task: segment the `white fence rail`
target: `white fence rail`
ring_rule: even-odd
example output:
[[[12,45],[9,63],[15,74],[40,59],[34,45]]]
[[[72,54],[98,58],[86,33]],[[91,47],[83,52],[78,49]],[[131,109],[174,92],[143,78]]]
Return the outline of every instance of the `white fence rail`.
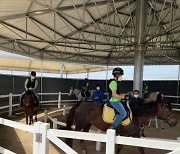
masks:
[[[66,138],[71,138],[75,139],[92,141],[105,142],[106,144],[106,154],[114,154],[115,152],[115,144],[120,144],[134,146],[147,147],[151,148],[168,150],[173,151],[171,150],[175,151],[168,154],[179,154],[180,152],[180,140],[168,140],[163,139],[141,138],[136,138],[128,137],[116,136],[115,131],[113,130],[108,130],[106,134],[93,133],[89,133],[72,131],[60,130],[54,129],[50,129],[50,124],[41,122],[37,122],[33,125],[35,126],[30,126],[2,118],[0,118],[0,124],[4,125],[32,133],[33,133],[33,154],[48,154],[49,152],[49,140],[53,142],[55,144],[62,150],[67,153],[76,154],[78,153],[66,145],[63,141],[62,141],[57,137]],[[4,149],[0,148],[0,150],[6,151],[6,149]],[[14,152],[9,152],[12,153]]]
[[[57,95],[57,100],[48,100],[40,101],[41,104],[52,103],[54,102],[57,103],[57,107],[60,108],[62,104],[62,103],[69,102],[74,102],[78,100],[62,100],[62,95],[67,95],[70,93],[64,93],[58,92],[60,93],[38,93],[38,95]],[[0,95],[0,99],[3,98],[8,98],[9,100],[9,105],[1,106],[0,109],[5,109],[9,108],[9,116],[12,116],[13,108],[15,106],[19,106],[19,102],[18,104],[13,104],[13,97],[18,97],[21,95],[19,94],[15,94],[9,93],[9,95]]]
[[[0,147],[0,154],[15,154],[15,153],[3,148],[4,147]]]

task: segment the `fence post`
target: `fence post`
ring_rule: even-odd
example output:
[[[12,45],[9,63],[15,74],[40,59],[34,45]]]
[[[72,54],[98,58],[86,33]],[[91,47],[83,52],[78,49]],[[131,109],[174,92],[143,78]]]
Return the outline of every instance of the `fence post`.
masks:
[[[49,139],[47,137],[47,131],[49,130],[50,126],[50,124],[48,123],[44,123],[40,125],[40,129],[42,134],[42,141],[40,145],[40,154],[49,154]]]
[[[12,100],[13,102],[12,97],[12,93],[9,93],[9,116],[12,116]]]
[[[47,123],[48,115],[48,114],[47,110],[44,110],[44,123]]]
[[[53,129],[57,129],[57,118],[53,118]]]
[[[96,142],[96,151],[101,151],[101,142]],[[102,131],[101,130],[97,130],[97,133],[101,133]]]
[[[107,135],[106,140],[106,154],[114,154],[115,152],[115,136],[116,138],[115,134],[115,130],[109,129],[108,128],[106,135]]]
[[[66,105],[63,105],[63,116],[67,115],[66,114]]]
[[[34,126],[33,141],[33,154],[48,154],[49,152],[49,141],[47,137],[47,131],[50,127],[50,124],[48,123],[39,122],[35,122]]]
[[[35,122],[34,125],[33,140],[33,154],[40,154],[40,144],[39,146],[40,142],[39,144],[40,136],[40,125],[43,123],[41,122]]]
[[[58,108],[62,107],[61,106],[61,92],[59,92],[58,99]]]

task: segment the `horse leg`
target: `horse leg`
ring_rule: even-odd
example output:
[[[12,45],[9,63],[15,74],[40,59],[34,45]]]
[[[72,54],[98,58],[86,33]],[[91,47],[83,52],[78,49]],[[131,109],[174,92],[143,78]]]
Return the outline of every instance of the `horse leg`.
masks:
[[[35,122],[37,122],[37,114],[35,114]]]
[[[144,149],[143,147],[137,147],[140,153],[141,154],[145,154]],[[140,137],[140,130],[137,135],[131,137],[141,138]]]
[[[124,145],[118,144],[116,148],[116,154],[120,153],[121,150],[123,146]]]
[[[140,153],[141,154],[145,154],[144,149],[143,147],[137,147]]]
[[[87,152],[84,140],[79,141],[81,142],[82,154],[87,154]],[[83,130],[83,132],[89,132],[90,126],[91,128],[91,124],[88,124]]]
[[[26,119],[26,123],[28,126],[28,116],[29,115],[25,114]]]
[[[29,125],[31,125],[32,120],[32,116],[30,114],[29,119]]]
[[[65,142],[68,146],[72,148],[73,143],[73,139],[69,138],[67,138],[66,137]],[[74,131],[81,131],[81,128],[80,128],[76,126],[75,127]]]

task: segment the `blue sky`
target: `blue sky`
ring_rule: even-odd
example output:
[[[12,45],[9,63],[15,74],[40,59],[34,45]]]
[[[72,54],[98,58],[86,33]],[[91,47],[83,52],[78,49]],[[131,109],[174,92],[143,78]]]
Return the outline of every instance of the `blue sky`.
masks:
[[[178,74],[179,66],[177,65],[162,65],[154,66],[156,65],[153,65],[149,66],[144,66],[143,80],[178,80]],[[125,73],[123,77],[123,80],[133,80],[134,67],[132,66],[119,66],[123,68]],[[89,73],[89,79],[106,79],[106,71],[102,71],[104,72],[99,72]],[[0,74],[10,74],[27,76],[28,74],[28,72],[12,71],[0,70]],[[2,51],[0,51],[0,56],[5,57],[14,57],[27,58],[27,57]],[[84,73],[80,73],[82,74],[73,74],[66,76],[69,78],[77,78],[82,79],[86,77],[86,74]],[[43,76],[46,77],[55,77],[59,78],[60,76],[59,74],[55,74],[43,73]],[[110,70],[108,73],[108,79],[110,79],[112,77],[111,72]],[[39,76],[42,74],[38,73],[36,74]],[[64,77],[66,77],[65,74]]]

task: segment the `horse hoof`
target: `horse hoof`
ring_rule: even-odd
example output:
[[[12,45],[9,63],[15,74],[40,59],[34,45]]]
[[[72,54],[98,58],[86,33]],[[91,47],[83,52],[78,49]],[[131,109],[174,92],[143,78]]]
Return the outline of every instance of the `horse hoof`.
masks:
[[[87,154],[86,150],[82,150],[82,154]]]

